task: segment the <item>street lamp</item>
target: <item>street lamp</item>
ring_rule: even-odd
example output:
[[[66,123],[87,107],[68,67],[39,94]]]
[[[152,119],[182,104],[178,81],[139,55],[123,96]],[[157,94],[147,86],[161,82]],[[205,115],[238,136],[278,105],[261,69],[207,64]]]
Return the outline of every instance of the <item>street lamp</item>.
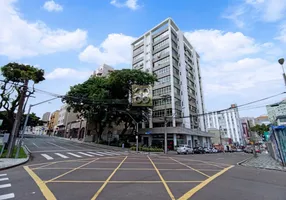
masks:
[[[286,87],[286,77],[284,68],[283,63],[284,65],[284,58],[280,58],[278,61],[279,64],[281,65],[283,74],[282,73],[284,81]]]
[[[24,133],[26,129],[30,113],[32,107],[48,102],[49,102],[53,100],[57,99],[60,97],[57,97],[50,99],[40,102],[36,104],[30,104],[29,107],[26,118],[25,119],[24,125],[23,127],[20,141],[18,142],[18,146],[16,154],[16,158],[18,158],[19,153],[22,143],[24,135]]]

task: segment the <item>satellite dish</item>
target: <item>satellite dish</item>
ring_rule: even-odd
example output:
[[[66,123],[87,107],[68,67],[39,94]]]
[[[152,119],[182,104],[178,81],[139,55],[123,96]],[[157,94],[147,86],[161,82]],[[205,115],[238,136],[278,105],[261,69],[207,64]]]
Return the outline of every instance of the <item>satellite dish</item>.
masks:
[[[284,63],[284,58],[280,58],[278,61],[280,65],[283,65]]]

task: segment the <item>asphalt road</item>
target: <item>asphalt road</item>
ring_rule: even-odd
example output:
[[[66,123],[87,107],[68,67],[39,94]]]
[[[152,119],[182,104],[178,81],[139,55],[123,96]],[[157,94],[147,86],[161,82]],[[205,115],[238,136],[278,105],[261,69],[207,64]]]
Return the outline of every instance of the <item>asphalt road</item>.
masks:
[[[10,180],[0,181],[0,195],[9,194],[15,194],[11,199],[32,200],[50,199],[77,200],[93,199],[102,200],[116,199],[129,200],[133,199],[142,200],[148,199],[165,200],[169,199],[220,200],[228,199],[237,200],[267,200],[285,200],[286,194],[286,172],[281,172],[256,169],[238,166],[235,164],[251,155],[241,153],[237,153],[194,155],[176,155],[171,153],[167,156],[140,155],[130,154],[121,151],[115,152],[55,138],[30,138],[26,143],[34,155],[34,159],[25,165],[0,172],[0,180],[4,175]],[[1,188],[1,184],[11,184],[11,187]],[[54,159],[49,160],[41,154],[46,154]],[[107,154],[100,156],[90,153],[105,153]],[[72,153],[82,157],[75,157],[66,153]],[[93,156],[84,156],[81,152]],[[67,159],[56,154],[65,155]]]

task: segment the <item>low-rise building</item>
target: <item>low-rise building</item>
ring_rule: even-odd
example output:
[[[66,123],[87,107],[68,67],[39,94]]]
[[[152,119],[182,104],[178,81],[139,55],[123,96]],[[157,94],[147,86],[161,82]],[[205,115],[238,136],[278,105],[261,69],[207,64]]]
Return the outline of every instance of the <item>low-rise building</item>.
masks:
[[[47,113],[44,113],[42,117],[42,121],[47,122],[49,121],[50,115],[52,113],[48,112],[45,112]]]
[[[50,117],[49,121],[47,127],[48,125],[48,128],[47,133],[50,134],[54,134],[55,131],[58,123],[59,114],[59,110],[57,110],[51,114]]]
[[[262,115],[256,118],[255,119],[255,123],[259,125],[266,124],[264,125],[269,125],[270,123],[270,122],[267,115]],[[279,114],[278,116],[280,116]],[[276,121],[276,118],[275,119]]]
[[[69,113],[67,109],[68,107],[67,103],[66,105],[65,103],[61,108],[59,112],[59,114],[57,126],[57,136],[64,137],[66,137],[68,132],[67,131],[69,127],[67,126],[70,126],[72,121],[73,122],[76,121],[78,118],[78,113],[75,113],[71,110]]]

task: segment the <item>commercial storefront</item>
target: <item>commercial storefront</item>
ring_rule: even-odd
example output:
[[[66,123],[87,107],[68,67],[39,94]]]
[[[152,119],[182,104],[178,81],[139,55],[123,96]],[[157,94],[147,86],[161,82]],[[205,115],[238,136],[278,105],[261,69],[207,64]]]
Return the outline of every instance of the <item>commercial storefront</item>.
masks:
[[[211,134],[207,132],[200,131],[187,129],[188,128],[176,127],[167,127],[166,131],[167,133],[167,139],[168,149],[172,150],[176,146],[182,144],[187,144],[193,147],[199,147],[197,146],[206,147],[210,147],[212,134]],[[164,128],[159,127],[161,128],[156,128],[140,129],[139,132],[139,137],[141,137],[141,145],[158,147],[160,148],[164,146]]]

